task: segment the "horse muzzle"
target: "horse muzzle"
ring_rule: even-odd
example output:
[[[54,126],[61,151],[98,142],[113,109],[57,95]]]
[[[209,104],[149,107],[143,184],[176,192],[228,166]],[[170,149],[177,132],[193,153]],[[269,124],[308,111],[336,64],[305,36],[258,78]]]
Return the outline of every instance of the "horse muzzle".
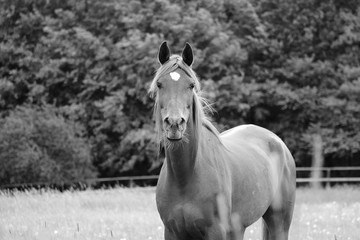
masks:
[[[166,135],[168,140],[173,141],[180,141],[182,138],[182,133],[179,131],[175,131],[177,132],[167,132]]]
[[[182,139],[184,131],[185,131],[185,119],[183,118],[172,118],[168,117],[164,119],[164,124],[165,128],[164,128],[166,135],[167,139],[171,141],[179,141]]]

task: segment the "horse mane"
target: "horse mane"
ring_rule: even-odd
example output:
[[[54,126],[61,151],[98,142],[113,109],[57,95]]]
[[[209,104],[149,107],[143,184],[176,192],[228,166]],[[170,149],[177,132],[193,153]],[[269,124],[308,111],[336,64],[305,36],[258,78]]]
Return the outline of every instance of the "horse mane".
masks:
[[[152,98],[155,98],[154,113],[156,125],[156,129],[158,134],[159,142],[161,142],[163,133],[162,132],[162,121],[160,111],[158,104],[158,98],[157,94],[156,94],[158,90],[157,86],[157,82],[160,77],[164,75],[174,71],[179,68],[185,72],[190,78],[194,80],[194,89],[193,110],[192,115],[194,123],[196,134],[196,140],[199,144],[199,137],[202,136],[202,132],[205,128],[214,135],[219,142],[221,142],[220,135],[218,131],[215,127],[211,122],[208,116],[208,112],[213,112],[212,106],[210,106],[205,98],[201,96],[201,88],[200,83],[195,73],[183,60],[181,56],[177,55],[172,55],[168,61],[162,65],[160,67],[156,72],[155,76],[151,84],[149,89],[149,93]]]

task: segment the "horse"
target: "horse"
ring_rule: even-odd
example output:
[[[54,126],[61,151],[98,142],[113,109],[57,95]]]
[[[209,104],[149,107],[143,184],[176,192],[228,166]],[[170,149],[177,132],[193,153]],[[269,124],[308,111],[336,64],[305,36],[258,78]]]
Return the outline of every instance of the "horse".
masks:
[[[220,134],[208,117],[209,104],[201,95],[200,83],[192,67],[194,58],[192,48],[188,42],[183,49],[181,55],[172,55],[166,41],[161,44],[158,53],[158,59],[160,66],[151,82],[149,92],[155,101],[154,109],[155,127],[158,134],[158,141],[166,155],[160,173],[156,189],[156,202],[158,211],[164,226],[164,240],[223,240],[231,238],[231,232],[220,222],[216,198],[220,193],[223,197],[225,206],[228,211],[226,218],[230,218],[235,214],[239,215],[238,227],[240,235],[238,240],[242,240],[246,227],[263,217],[263,235],[266,240],[276,239],[281,240],[287,239],[291,222],[295,200],[296,181],[295,172],[295,162],[289,150],[283,141],[274,133],[259,126],[248,124],[235,127]]]

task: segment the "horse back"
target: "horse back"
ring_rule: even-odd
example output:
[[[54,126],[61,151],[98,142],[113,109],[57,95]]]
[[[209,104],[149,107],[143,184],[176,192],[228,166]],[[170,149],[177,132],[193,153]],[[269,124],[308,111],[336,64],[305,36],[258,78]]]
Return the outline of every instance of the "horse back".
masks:
[[[289,170],[295,169],[294,159],[284,142],[274,133],[264,128],[250,124],[242,125],[228,130],[222,133],[221,138],[226,148],[231,152],[238,156],[238,160],[234,161],[264,161],[268,163],[271,167],[275,167],[277,171],[281,170],[285,168]]]

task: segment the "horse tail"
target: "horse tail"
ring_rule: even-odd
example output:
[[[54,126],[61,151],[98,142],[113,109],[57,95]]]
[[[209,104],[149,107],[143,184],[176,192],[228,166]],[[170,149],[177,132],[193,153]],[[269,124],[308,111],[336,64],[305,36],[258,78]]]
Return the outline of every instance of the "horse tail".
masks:
[[[265,223],[264,219],[262,219],[262,226],[263,240],[270,240],[270,233],[267,226],[266,221]]]

